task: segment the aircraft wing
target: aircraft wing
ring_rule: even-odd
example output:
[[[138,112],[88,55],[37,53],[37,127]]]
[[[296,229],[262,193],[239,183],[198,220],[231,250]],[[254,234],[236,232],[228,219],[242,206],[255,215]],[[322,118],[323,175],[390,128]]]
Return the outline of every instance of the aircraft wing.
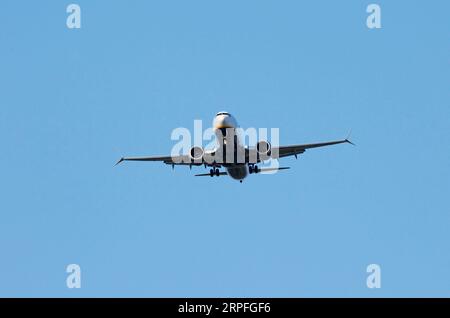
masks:
[[[303,153],[308,149],[321,147],[334,145],[344,143],[348,143],[353,144],[352,142],[347,139],[343,139],[343,140],[332,141],[328,142],[317,143],[307,144],[302,144],[285,146],[275,147],[272,149],[272,153],[275,154],[278,152],[278,157],[276,158],[280,158],[294,155],[295,156]]]
[[[115,164],[117,165],[124,161],[145,161],[162,162],[169,165],[180,165],[199,166],[201,165],[212,166],[211,164],[204,161],[203,158],[194,160],[188,155],[178,155],[176,156],[162,156],[140,157],[123,157]],[[271,157],[275,159],[290,156],[296,156],[303,153],[308,149],[321,147],[339,144],[343,143],[347,143],[354,144],[347,139],[340,140],[327,142],[307,144],[290,145],[286,146],[274,147],[272,149],[272,153]],[[252,151],[257,151],[254,149],[247,152],[247,157],[249,157]],[[216,167],[220,167],[221,165],[217,163],[213,165]]]
[[[123,157],[115,164],[117,165],[124,161],[145,161],[162,162],[166,164],[173,165],[201,165],[204,163],[200,162],[192,161],[190,157],[187,155],[179,155],[177,156],[162,156],[140,157]]]

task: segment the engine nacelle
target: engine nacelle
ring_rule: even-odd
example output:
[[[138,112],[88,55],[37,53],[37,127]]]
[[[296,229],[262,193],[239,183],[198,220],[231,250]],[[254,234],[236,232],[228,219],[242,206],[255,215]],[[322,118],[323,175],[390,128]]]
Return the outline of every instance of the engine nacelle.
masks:
[[[262,140],[257,143],[256,148],[259,155],[266,156],[270,156],[271,152],[271,145],[269,142]]]
[[[201,160],[202,160],[204,154],[204,150],[203,148],[198,146],[195,146],[191,148],[189,154],[191,159],[196,161]]]

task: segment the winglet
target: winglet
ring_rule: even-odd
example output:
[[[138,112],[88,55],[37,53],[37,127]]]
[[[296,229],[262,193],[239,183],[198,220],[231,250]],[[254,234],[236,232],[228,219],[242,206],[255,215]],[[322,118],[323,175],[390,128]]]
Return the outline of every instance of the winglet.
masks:
[[[354,146],[356,146],[354,143],[347,139],[345,139],[345,142],[350,144]]]
[[[352,130],[350,128],[350,130],[345,140],[344,140],[345,142],[350,144],[354,146],[355,146],[355,144],[349,140]]]
[[[123,157],[114,165],[116,166],[122,162],[123,160],[124,162],[124,158]]]

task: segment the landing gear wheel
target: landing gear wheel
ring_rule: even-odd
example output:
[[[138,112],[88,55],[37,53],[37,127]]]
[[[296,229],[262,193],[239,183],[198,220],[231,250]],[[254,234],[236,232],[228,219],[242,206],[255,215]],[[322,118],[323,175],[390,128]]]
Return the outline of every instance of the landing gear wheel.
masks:
[[[254,167],[254,172],[255,174],[260,172],[260,170],[256,164]]]
[[[252,174],[253,172],[253,168],[250,164],[249,169],[249,174]]]
[[[218,170],[216,167],[215,171],[215,175],[218,177],[220,174],[219,168]]]
[[[210,176],[213,177],[215,173],[216,172],[212,169],[210,169]]]

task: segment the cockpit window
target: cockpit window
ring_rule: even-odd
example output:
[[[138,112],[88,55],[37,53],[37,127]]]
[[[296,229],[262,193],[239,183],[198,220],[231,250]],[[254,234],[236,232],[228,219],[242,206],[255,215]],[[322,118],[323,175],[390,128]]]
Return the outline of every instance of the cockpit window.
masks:
[[[216,116],[223,115],[231,115],[227,112],[219,112],[219,114],[218,112]]]

